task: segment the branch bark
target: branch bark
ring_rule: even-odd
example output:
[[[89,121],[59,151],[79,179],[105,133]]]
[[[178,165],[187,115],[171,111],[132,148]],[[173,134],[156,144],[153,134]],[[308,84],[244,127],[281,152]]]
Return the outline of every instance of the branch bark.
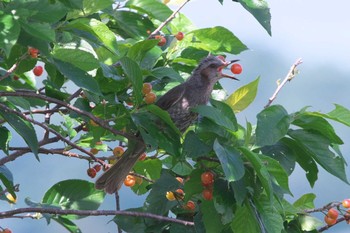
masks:
[[[36,213],[60,215],[72,215],[70,214],[81,216],[101,216],[118,215],[123,216],[140,217],[154,219],[159,221],[166,222],[174,223],[186,226],[194,226],[193,222],[172,218],[154,214],[142,212],[125,211],[109,210],[67,210],[48,208],[44,208],[31,207],[27,208],[20,208],[13,210],[6,211],[0,212],[0,219],[4,218],[19,217],[14,215],[29,213]]]
[[[281,90],[283,86],[288,82],[286,81],[291,81],[297,74],[297,66],[301,64],[302,63],[302,59],[300,57],[291,67],[288,73],[282,82],[283,83],[278,84],[278,85],[275,91],[271,97],[269,98],[268,103],[263,107],[265,108],[269,107],[276,98],[278,94]]]

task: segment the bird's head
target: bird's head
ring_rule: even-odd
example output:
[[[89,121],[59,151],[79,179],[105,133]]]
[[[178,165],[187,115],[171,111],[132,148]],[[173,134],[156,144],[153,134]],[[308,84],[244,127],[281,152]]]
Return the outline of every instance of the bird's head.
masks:
[[[216,81],[223,77],[238,80],[236,77],[232,76],[222,73],[222,70],[229,65],[235,62],[239,61],[240,60],[225,61],[220,58],[216,56],[208,56],[207,58],[203,59],[195,71],[199,72],[202,77],[205,78],[212,80],[216,80]]]

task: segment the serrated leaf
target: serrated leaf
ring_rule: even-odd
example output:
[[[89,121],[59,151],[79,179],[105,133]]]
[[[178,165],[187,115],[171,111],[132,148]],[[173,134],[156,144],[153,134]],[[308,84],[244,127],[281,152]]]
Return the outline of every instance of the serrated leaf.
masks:
[[[127,57],[123,57],[120,61],[122,67],[127,76],[130,80],[132,84],[133,88],[133,95],[135,99],[136,104],[138,105],[141,103],[142,99],[142,87],[143,83],[142,74],[141,70],[138,64],[134,61]]]
[[[298,199],[293,204],[294,207],[299,209],[301,211],[307,209],[311,209],[315,208],[314,201],[316,197],[316,195],[312,193],[307,193],[309,194],[305,194]]]
[[[165,21],[172,13],[172,11],[164,4],[158,1],[154,0],[131,0],[127,2],[125,6],[130,8],[135,9],[143,13],[145,13],[149,15],[153,18],[157,19],[161,21]]]
[[[265,29],[268,33],[270,36],[271,34],[271,23],[270,25],[271,17],[270,10],[268,6],[268,3],[264,0],[238,0],[244,8],[252,14]]]
[[[247,48],[232,32],[225,28],[220,26],[215,27],[199,29],[191,32],[190,33],[194,35],[197,39],[196,43],[192,43],[192,47],[201,48],[214,53],[225,53],[238,54],[243,51],[247,49]]]
[[[296,125],[304,129],[308,130],[312,130],[316,131],[326,137],[333,143],[339,144],[343,144],[343,141],[338,136],[335,132],[334,129],[331,124],[322,117],[318,115],[314,115],[313,113],[305,112],[304,113],[296,114],[294,117],[294,121],[293,119],[292,124]]]
[[[113,220],[120,228],[126,231],[136,233],[142,233],[146,232],[147,226],[143,217],[138,217],[128,216],[118,215],[114,217]],[[127,209],[124,211],[141,212],[145,212],[144,208],[140,207],[141,208],[135,208]]]
[[[200,210],[202,214],[202,220],[204,224],[207,233],[208,232],[221,232],[221,231],[224,227],[223,223],[221,221],[221,217],[220,215],[215,208],[214,205],[213,201],[203,201],[200,206]]]
[[[52,56],[56,59],[61,60],[61,61],[70,63],[82,70],[86,71],[90,71],[99,67],[99,62],[94,56],[94,55],[89,52],[78,49],[76,49],[60,48],[56,46],[52,53]]]
[[[263,187],[269,199],[272,200],[272,195],[273,191],[272,189],[272,185],[269,173],[263,162],[260,157],[259,154],[257,154],[244,147],[240,147],[239,149],[251,164]]]
[[[147,52],[153,48],[158,44],[158,41],[156,40],[145,40],[138,42],[132,46],[130,48],[128,51],[127,56],[133,60],[138,63],[141,63],[144,58],[145,57]],[[161,55],[161,54],[162,53],[158,54]]]
[[[193,168],[191,164],[185,160],[181,160],[174,164],[174,165],[171,169],[173,172],[181,176],[186,176],[190,174],[192,172]]]
[[[200,105],[192,109],[192,111],[199,113],[202,117],[205,117],[211,120],[216,123],[216,124],[225,128],[228,130],[233,132],[237,130],[236,119],[232,119],[227,116],[220,110],[211,106],[204,105]]]
[[[77,86],[92,92],[92,93],[99,94],[101,93],[97,82],[93,77],[86,72],[80,69],[69,63],[54,59],[55,63],[55,64],[58,70],[67,78],[77,85]]]
[[[94,210],[98,209],[100,205],[103,201],[105,196],[105,192],[100,190],[96,190],[93,183],[83,180],[75,180],[65,180],[57,183],[50,188],[45,194],[42,200],[42,203],[59,206],[63,209],[86,210]],[[83,218],[80,216],[72,215],[68,215],[66,219],[76,219]]]
[[[266,232],[271,233],[280,233],[284,229],[282,216],[281,215],[276,209],[274,205],[271,205],[271,200],[265,195],[261,195],[257,201],[255,203],[257,207],[259,215],[263,223],[264,229],[265,227]]]
[[[217,139],[216,139],[214,143],[213,148],[216,154],[219,159],[224,172],[226,178],[229,182],[234,181],[240,180],[244,175],[245,171],[243,162],[240,154],[237,150],[232,147],[226,146],[225,147],[221,145]]]
[[[303,130],[289,130],[288,135],[298,142],[310,152],[313,159],[319,164],[327,171],[333,175],[337,177],[346,183],[348,182],[345,171],[345,162],[342,157],[337,156],[329,149],[330,145],[330,141],[322,135],[315,132],[311,132]]]
[[[2,149],[8,156],[9,152],[9,143],[12,137],[12,135],[10,131],[5,127],[1,126],[0,129],[0,149]]]
[[[258,222],[250,206],[247,206],[246,204],[242,206],[237,206],[237,208],[235,212],[235,216],[231,224],[231,226],[232,230],[236,233],[243,233],[252,232],[250,233],[257,232],[261,232]]]
[[[258,86],[260,78],[259,76],[257,79],[243,86],[238,89],[232,94],[229,96],[225,102],[232,108],[235,113],[241,112],[242,111],[250,105],[254,100],[256,96]]]
[[[65,27],[70,28],[81,30],[89,33],[98,39],[101,43],[101,45],[106,46],[109,50],[110,51],[115,54],[118,54],[118,46],[117,41],[115,37],[115,34],[103,23],[102,22],[95,19],[82,18],[71,21],[71,22]]]
[[[36,132],[33,126],[30,122],[24,120],[18,116],[7,112],[2,109],[0,109],[0,114],[8,123],[25,141],[38,160],[39,160],[38,153],[38,147],[39,149],[38,142]]]
[[[67,230],[71,233],[82,233],[82,232],[78,226],[73,222],[67,218],[63,216],[59,216],[51,218],[61,225]]]
[[[0,12],[0,23],[2,26],[0,33],[0,48],[2,48],[8,57],[10,53],[12,48],[16,43],[20,32],[20,26],[18,22],[14,19],[12,15],[7,15],[2,12]]]
[[[184,80],[180,74],[176,72],[173,68],[167,67],[158,67],[152,70],[152,75],[156,77],[157,79],[161,79],[165,77],[169,77],[171,79],[178,82],[183,82],[183,80]]]
[[[67,4],[67,0],[62,0],[65,4],[65,5],[69,6],[72,8],[79,9],[68,13],[67,18],[68,19],[76,18],[80,16],[85,17],[92,14],[105,9],[112,6],[112,4],[116,1],[110,0],[101,0],[97,1],[93,0],[84,0],[80,1],[80,0],[69,1]]]
[[[350,126],[350,110],[338,104],[335,104],[335,109],[330,112],[326,114],[318,113],[314,113],[333,120],[348,126]]]
[[[199,139],[199,137],[192,131],[190,131],[186,133],[186,135],[185,139],[183,143],[183,148],[182,155],[185,157],[189,157],[195,159],[201,156],[205,156],[206,155],[210,152],[211,148]]]
[[[42,23],[28,22],[21,21],[21,28],[29,34],[34,37],[48,42],[52,42],[54,41],[56,36],[55,31],[51,28],[50,24],[46,23]]]
[[[132,169],[136,172],[135,173],[143,175],[152,180],[156,180],[159,179],[161,172],[162,166],[162,162],[158,159],[145,159],[147,160],[137,162]],[[140,184],[136,184],[136,185],[132,187],[132,189],[136,194],[140,195],[144,194],[149,191],[148,187],[149,183],[150,182],[144,181]]]
[[[298,220],[300,224],[302,230],[307,232],[315,230],[319,227],[323,226],[324,224],[323,222],[318,219],[318,218],[307,215],[299,215],[298,218]]]
[[[287,112],[282,106],[278,105],[274,105],[267,108],[260,112],[257,116],[256,139],[257,145],[261,146],[272,145],[285,136],[289,128],[290,122],[290,117]]]

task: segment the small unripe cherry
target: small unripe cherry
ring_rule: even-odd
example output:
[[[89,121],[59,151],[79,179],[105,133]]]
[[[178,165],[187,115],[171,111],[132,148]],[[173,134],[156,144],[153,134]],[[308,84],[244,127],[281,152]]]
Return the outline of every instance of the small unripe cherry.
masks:
[[[344,199],[342,202],[343,207],[346,208],[350,208],[350,199]]]
[[[146,159],[147,155],[148,154],[145,153],[141,154],[141,155],[138,160],[140,161],[144,161]]]
[[[118,146],[114,148],[113,151],[113,155],[117,157],[123,156],[122,155],[124,152],[124,148],[120,146]]]
[[[335,224],[337,220],[329,217],[326,215],[325,215],[324,219],[325,223],[329,226],[331,226]]]
[[[136,181],[135,177],[131,175],[127,175],[126,179],[124,181],[124,185],[129,187],[133,187],[135,185]]]
[[[179,177],[176,177],[176,180],[182,184],[184,183],[184,182],[183,178]]]
[[[165,37],[160,35],[156,35],[155,38],[157,40],[159,40],[158,45],[159,46],[164,46],[166,43],[166,38]]]
[[[155,93],[151,92],[147,94],[146,94],[144,99],[146,103],[147,104],[151,104],[155,102],[156,98],[156,97]]]
[[[41,66],[35,66],[33,70],[34,75],[37,76],[41,76],[43,72],[43,67]]]
[[[144,95],[145,95],[151,92],[152,90],[152,85],[149,83],[143,83],[143,86],[142,91]]]
[[[190,201],[187,202],[185,208],[192,211],[195,209],[195,203],[194,202],[190,200]]]
[[[97,172],[96,171],[94,168],[88,168],[87,171],[88,176],[92,178],[94,178],[95,177]]]
[[[175,36],[177,40],[181,41],[184,37],[184,36],[183,32],[178,32]]]
[[[209,189],[205,189],[202,191],[202,195],[205,200],[212,200],[213,196],[213,191]]]
[[[98,149],[94,148],[91,148],[90,150],[90,154],[91,153],[95,155],[98,153]]]
[[[176,199],[174,193],[170,191],[168,192],[166,192],[166,198],[170,201],[174,201]]]
[[[242,71],[242,66],[240,64],[236,63],[232,65],[231,68],[230,67],[232,73],[235,74],[240,74]]]

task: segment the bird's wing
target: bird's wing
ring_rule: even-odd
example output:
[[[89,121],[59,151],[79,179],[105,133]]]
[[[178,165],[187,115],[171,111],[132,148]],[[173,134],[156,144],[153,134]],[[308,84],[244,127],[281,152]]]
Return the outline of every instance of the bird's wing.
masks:
[[[169,108],[175,104],[183,97],[185,90],[185,85],[180,84],[180,85],[177,86],[173,88],[162,96],[162,97],[157,100],[156,105],[162,109],[164,110],[168,110]]]

